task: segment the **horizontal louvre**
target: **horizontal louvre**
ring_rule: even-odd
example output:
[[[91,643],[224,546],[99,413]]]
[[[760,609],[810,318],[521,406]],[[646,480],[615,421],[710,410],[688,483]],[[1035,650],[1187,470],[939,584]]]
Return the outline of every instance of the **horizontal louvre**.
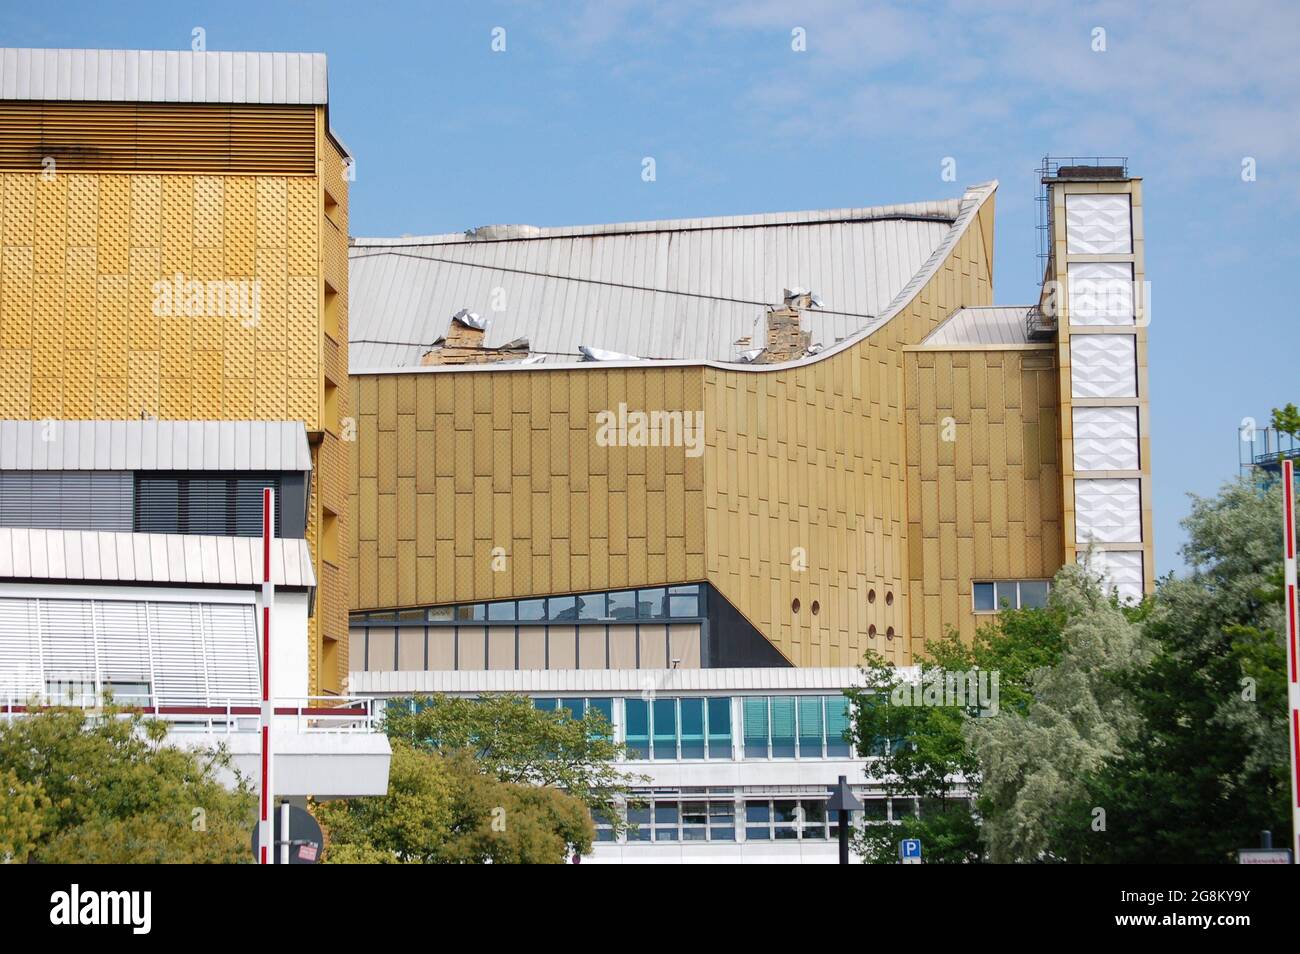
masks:
[[[124,472],[27,471],[0,471],[0,526],[29,528],[130,531],[132,526],[133,475]]]
[[[281,479],[279,475],[212,475],[199,477],[182,474],[142,474],[136,477],[134,529],[139,532],[250,536],[260,536],[262,532],[262,490],[268,486],[274,491],[277,502],[281,501]],[[281,535],[283,507],[276,504],[275,534]]]
[[[47,157],[53,159],[58,170],[128,171],[145,172],[312,174],[315,170],[315,114],[312,106],[237,106],[193,104],[71,103],[0,102],[0,169],[40,172]]]

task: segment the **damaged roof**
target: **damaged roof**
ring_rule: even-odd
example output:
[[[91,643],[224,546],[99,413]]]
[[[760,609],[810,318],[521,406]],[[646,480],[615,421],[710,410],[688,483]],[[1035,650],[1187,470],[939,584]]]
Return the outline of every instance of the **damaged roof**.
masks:
[[[519,338],[528,339],[533,357],[562,362],[582,360],[582,347],[646,359],[740,361],[767,306],[780,306],[787,288],[805,287],[820,297],[823,306],[803,313],[813,349],[826,348],[871,326],[907,288],[938,248],[962,226],[958,219],[978,205],[996,185],[992,183],[970,189],[959,199],[860,208],[568,227],[489,226],[462,233],[418,237],[353,239],[350,247],[349,296],[350,363],[355,372],[419,366],[421,355],[446,334],[453,315],[465,308],[488,319],[483,347],[496,349]]]

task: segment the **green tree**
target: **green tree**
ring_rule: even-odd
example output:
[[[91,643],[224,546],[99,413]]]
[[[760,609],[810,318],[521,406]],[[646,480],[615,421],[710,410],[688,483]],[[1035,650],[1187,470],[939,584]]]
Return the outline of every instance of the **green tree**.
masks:
[[[1120,750],[1089,774],[1086,793],[1073,801],[1054,834],[1071,860],[1110,862],[1216,863],[1234,860],[1236,848],[1254,846],[1260,829],[1289,832],[1286,663],[1281,596],[1281,495],[1276,482],[1262,492],[1246,480],[1228,484],[1214,498],[1194,498],[1191,513],[1183,522],[1189,538],[1182,551],[1193,572],[1187,578],[1163,581],[1156,594],[1157,609],[1145,627],[1157,650],[1148,665],[1136,668],[1126,679],[1141,721],[1125,731]],[[1078,818],[1089,804],[1107,809],[1107,830],[1078,837]]]
[[[858,751],[877,755],[866,763],[866,776],[882,783],[887,795],[919,798],[920,816],[908,815],[897,825],[869,824],[855,837],[857,850],[871,863],[894,863],[901,838],[921,838],[928,862],[966,863],[984,859],[978,816],[971,802],[980,793],[978,762],[966,732],[968,722],[986,717],[992,710],[1024,712],[1031,701],[1028,685],[1031,674],[1055,661],[1061,653],[1064,609],[1054,604],[1045,609],[1005,610],[992,622],[980,628],[969,646],[953,634],[932,644],[918,660],[921,687],[945,685],[947,674],[987,673],[985,686],[992,688],[992,675],[997,673],[996,696],[981,712],[980,699],[966,696],[967,705],[902,705],[894,703],[916,701],[914,693],[900,693],[904,678],[882,657],[872,652],[864,665],[865,689],[848,691],[855,712],[850,732]],[[965,779],[966,797],[955,797],[958,779]]]
[[[18,861],[32,859],[49,863],[223,863],[251,861],[249,842],[255,799],[244,780],[234,773],[225,752],[196,752],[165,744],[166,725],[137,715],[126,716],[109,707],[103,716],[92,717],[81,710],[59,709],[43,711],[0,725],[0,853]],[[235,788],[222,783],[234,774]]]
[[[612,764],[627,757],[624,745],[614,741],[612,729],[601,713],[590,709],[583,718],[574,718],[565,710],[550,712],[538,709],[527,696],[504,694],[471,698],[441,695],[415,698],[410,705],[389,704],[384,727],[391,740],[401,740],[416,748],[446,753],[469,752],[483,771],[503,782],[557,788],[575,797],[618,829],[622,824],[617,805],[629,797],[630,785],[640,777],[624,774]]]
[[[1288,403],[1285,407],[1272,409],[1271,418],[1272,426],[1280,432],[1285,433],[1294,438],[1300,438],[1300,412],[1294,403]]]
[[[1121,741],[1140,721],[1120,675],[1150,657],[1152,651],[1138,621],[1146,614],[1143,610],[1126,612],[1101,590],[1100,580],[1079,566],[1065,566],[1056,574],[1048,604],[1062,623],[1059,654],[1053,662],[1028,672],[1022,704],[1004,709],[991,718],[969,720],[964,728],[979,762],[982,835],[989,860],[996,863],[1045,860],[1056,856],[1051,835],[1059,823],[1062,804],[1075,800],[1085,789],[1085,775],[1120,750]],[[1075,822],[1085,830],[1092,817],[1075,815]]]
[[[502,781],[484,772],[467,749],[445,753],[416,747],[400,737],[394,740],[387,795],[328,802],[314,808],[327,833],[326,862],[338,863],[564,863],[573,853],[588,853],[595,833],[589,810],[580,800],[553,787]]]

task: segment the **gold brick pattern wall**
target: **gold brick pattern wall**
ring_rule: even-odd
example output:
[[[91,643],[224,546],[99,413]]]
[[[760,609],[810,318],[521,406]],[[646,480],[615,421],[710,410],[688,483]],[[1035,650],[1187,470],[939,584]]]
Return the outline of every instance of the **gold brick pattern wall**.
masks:
[[[689,457],[684,447],[599,446],[597,414],[625,402],[629,409],[701,410],[703,368],[602,369],[595,366],[572,371],[468,369],[357,376],[352,381],[359,437],[351,446],[357,475],[356,524],[348,549],[357,556],[353,608],[399,607],[702,580],[704,576],[704,457]],[[505,559],[493,570],[494,549]]]
[[[707,369],[705,379],[705,403],[709,437],[706,472],[708,578],[795,666],[853,666],[872,648],[899,664],[910,662],[908,527],[904,481],[903,347],[918,342],[960,305],[988,304],[991,296],[991,255],[993,200],[989,199],[936,273],[898,315],[854,347],[806,365],[760,373]]]
[[[1003,350],[909,350],[905,356],[905,393],[911,628],[914,652],[953,629],[968,635],[989,617],[973,613],[971,580],[1043,579],[1052,577],[1063,562],[1058,376],[1052,344]]]
[[[48,182],[38,174],[0,173],[0,248],[0,416],[12,418],[137,419],[144,413],[164,419],[294,419],[317,427],[320,363],[318,300],[314,295],[318,205],[312,177],[59,174]],[[256,321],[233,317],[155,313],[155,283],[180,273],[186,280],[258,282],[260,314]]]

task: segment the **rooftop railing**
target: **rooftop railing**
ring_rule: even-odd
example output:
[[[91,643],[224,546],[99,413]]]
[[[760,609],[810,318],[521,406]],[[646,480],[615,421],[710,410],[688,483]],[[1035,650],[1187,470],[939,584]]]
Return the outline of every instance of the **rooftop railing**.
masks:
[[[113,717],[123,718],[138,715],[167,722],[171,731],[229,734],[259,731],[260,705],[243,701],[230,701],[220,705],[193,705],[157,704],[151,698],[142,704],[115,705],[106,709],[100,700],[63,700],[40,696],[23,698],[0,696],[0,719],[11,721],[35,712],[62,709],[80,709],[92,718]],[[312,696],[308,697],[281,697],[274,700],[275,724],[278,730],[292,727],[296,733],[375,733],[381,731],[382,714],[370,698],[335,696]]]

